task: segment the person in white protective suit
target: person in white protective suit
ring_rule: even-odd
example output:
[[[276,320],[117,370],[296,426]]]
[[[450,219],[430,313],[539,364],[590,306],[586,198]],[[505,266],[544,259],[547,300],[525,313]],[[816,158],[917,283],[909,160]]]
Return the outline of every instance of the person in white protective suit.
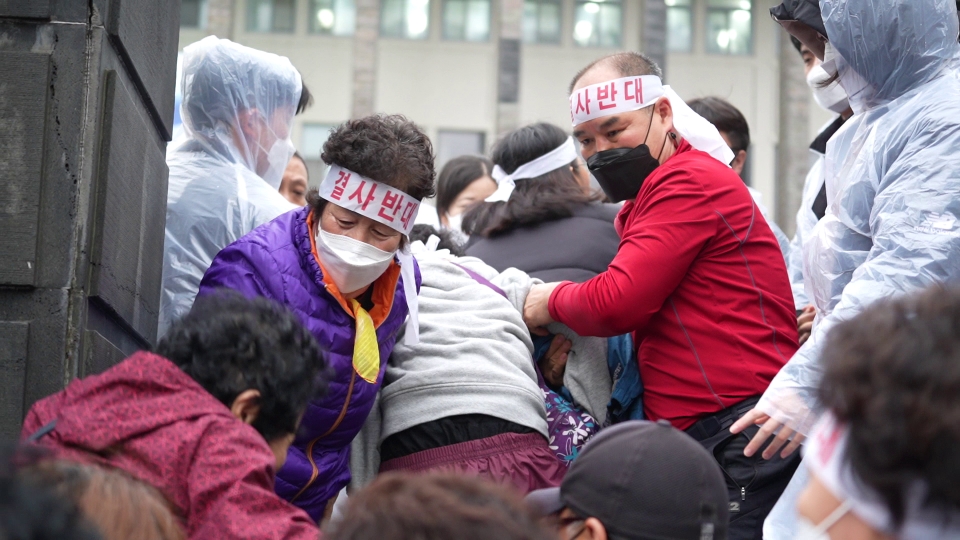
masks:
[[[294,208],[278,191],[284,170],[294,152],[290,131],[293,117],[308,106],[310,98],[298,72],[287,58],[245,47],[227,40],[211,36],[184,48],[181,115],[184,129],[181,136],[173,142],[167,156],[169,175],[161,301],[158,336],[162,336],[173,321],[189,312],[205,271],[220,250],[260,225]]]
[[[763,450],[763,457],[794,452],[820,414],[815,395],[824,369],[820,360],[826,335],[838,322],[850,319],[870,303],[937,283],[960,279],[960,77],[956,74],[960,31],[954,0],[821,0],[819,5],[810,0],[787,0],[770,11],[782,26],[824,60],[823,67],[830,75],[837,74],[855,114],[828,143],[824,165],[828,204],[825,217],[817,224],[804,248],[804,279],[818,314],[811,337],[777,375],[757,405],[730,429],[735,433],[754,423],[763,425],[744,452],[753,455],[775,434],[774,441]],[[822,20],[823,35],[810,18],[817,7]]]

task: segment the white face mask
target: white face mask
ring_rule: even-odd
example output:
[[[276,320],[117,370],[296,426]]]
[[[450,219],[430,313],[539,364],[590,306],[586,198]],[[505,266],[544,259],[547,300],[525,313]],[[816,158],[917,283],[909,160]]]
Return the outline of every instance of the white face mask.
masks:
[[[825,45],[824,59],[822,66],[826,73],[831,77],[839,73],[839,83],[845,92],[851,107],[856,112],[862,111],[865,103],[875,92],[869,82],[853,69],[828,41]]]
[[[329,233],[318,227],[316,238],[316,244],[319,256],[329,277],[343,294],[349,294],[359,290],[371,284],[385,272],[394,258],[395,252],[386,252],[366,243],[351,238],[347,236]]]
[[[455,216],[451,216],[450,214],[446,214],[447,222],[446,228],[453,231],[462,231],[462,222],[464,214],[462,213]]]
[[[814,99],[821,108],[839,114],[850,108],[846,93],[837,80],[824,87],[821,85],[832,77],[822,66],[818,64],[809,73],[806,78],[808,85],[813,92]]]
[[[802,516],[798,516],[798,530],[794,540],[832,540],[828,531],[842,518],[850,511],[851,505],[849,501],[845,501],[818,525],[812,524],[809,520]]]
[[[295,152],[295,148],[289,139],[280,139],[275,142],[268,152],[268,169],[260,176],[272,187],[278,191],[282,181],[283,174],[290,160]]]

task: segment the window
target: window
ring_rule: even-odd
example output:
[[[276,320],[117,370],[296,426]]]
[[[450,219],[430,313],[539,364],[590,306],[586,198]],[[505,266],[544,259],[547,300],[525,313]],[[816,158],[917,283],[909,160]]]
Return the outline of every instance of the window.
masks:
[[[619,47],[621,42],[621,19],[622,7],[618,0],[596,0],[594,1],[578,1],[576,5],[574,33],[574,39],[576,43],[582,46]]]
[[[559,0],[525,0],[524,4],[523,25],[523,40],[527,43],[546,43],[559,44],[561,40],[561,31],[562,17],[561,4]]]
[[[692,48],[692,17],[691,0],[666,0],[667,10],[667,50],[673,52],[691,52]]]
[[[183,28],[193,28],[202,29],[206,27],[207,13],[207,0],[182,0],[180,14],[180,26]]]
[[[485,137],[485,133],[476,131],[440,130],[438,134],[437,155],[436,166],[439,171],[449,160],[462,155],[483,155],[484,151]]]
[[[472,41],[485,41],[489,39],[491,22],[490,11],[490,0],[444,0],[443,9],[443,38],[449,40]]]
[[[292,33],[295,28],[295,22],[296,0],[248,0],[247,21],[247,30],[254,32],[267,32]]]
[[[322,148],[335,126],[327,124],[304,123],[301,138],[301,144],[297,150],[305,160],[319,160],[322,153]]]
[[[383,0],[381,6],[381,36],[411,39],[425,39],[428,35],[429,11],[429,0]]]
[[[748,0],[708,0],[707,21],[707,51],[713,53],[735,55],[748,55],[752,53],[752,16],[751,12],[752,2]]]
[[[356,8],[353,0],[311,0],[310,8],[309,29],[311,33],[341,36],[350,36],[355,32]]]

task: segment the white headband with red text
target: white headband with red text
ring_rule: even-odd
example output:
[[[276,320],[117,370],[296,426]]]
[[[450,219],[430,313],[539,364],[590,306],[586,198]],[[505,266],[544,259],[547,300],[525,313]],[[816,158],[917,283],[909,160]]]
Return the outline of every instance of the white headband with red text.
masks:
[[[658,99],[664,95],[664,87],[660,78],[653,75],[644,75],[618,78],[613,80],[588,86],[575,91],[570,96],[571,119],[574,127],[596,118],[638,110],[653,105]]]
[[[318,189],[320,197],[339,206],[381,223],[405,235],[409,235],[419,210],[420,201],[399,190],[335,165],[331,164],[325,178]]]

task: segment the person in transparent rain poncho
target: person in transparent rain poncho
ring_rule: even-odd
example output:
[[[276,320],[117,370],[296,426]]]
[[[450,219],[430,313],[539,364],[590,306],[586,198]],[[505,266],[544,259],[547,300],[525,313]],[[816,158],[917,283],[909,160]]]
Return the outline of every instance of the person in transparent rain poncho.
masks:
[[[167,156],[169,176],[159,333],[161,337],[173,321],[189,312],[205,271],[220,250],[260,225],[296,207],[278,192],[284,170],[294,152],[290,131],[293,117],[308,106],[310,98],[298,72],[287,58],[245,47],[227,40],[211,36],[186,47],[183,54],[182,98],[181,111],[183,130],[180,137],[173,142]]]
[[[735,433],[754,423],[763,425],[744,453],[754,454],[775,434],[774,441],[762,451],[765,457],[794,452],[821,413],[815,395],[823,372],[822,349],[828,332],[839,322],[850,319],[873,302],[943,282],[960,279],[960,79],[956,71],[960,54],[958,19],[954,0],[820,0],[788,0],[771,11],[777,21],[821,58],[828,73],[837,73],[855,114],[828,143],[824,165],[828,205],[825,217],[817,224],[804,249],[804,282],[818,313],[811,337],[777,375],[755,409],[731,427]]]

